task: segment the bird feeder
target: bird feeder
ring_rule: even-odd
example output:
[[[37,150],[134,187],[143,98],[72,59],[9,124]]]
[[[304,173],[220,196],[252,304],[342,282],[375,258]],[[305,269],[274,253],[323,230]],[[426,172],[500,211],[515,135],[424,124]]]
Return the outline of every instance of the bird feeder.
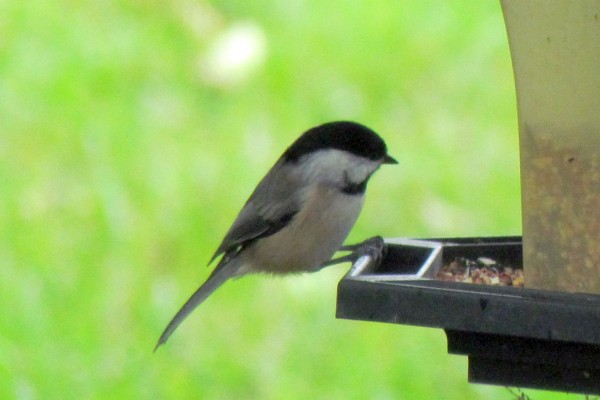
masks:
[[[444,239],[388,239],[386,256],[377,264],[369,255],[359,258],[338,285],[337,317],[442,328],[446,332],[449,352],[469,356],[469,381],[509,386],[540,388],[600,395],[600,188],[600,0],[580,0],[576,2],[557,0],[501,0],[507,30],[516,84],[520,141],[523,237],[508,237]]]

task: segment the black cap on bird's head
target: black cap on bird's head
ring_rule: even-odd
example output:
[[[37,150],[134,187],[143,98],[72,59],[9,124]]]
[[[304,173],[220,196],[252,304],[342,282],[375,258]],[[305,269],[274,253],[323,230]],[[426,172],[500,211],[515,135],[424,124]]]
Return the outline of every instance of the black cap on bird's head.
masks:
[[[286,151],[283,156],[288,161],[294,162],[304,155],[312,153],[320,150],[335,149],[345,151],[358,156],[366,158],[374,161],[383,160],[382,163],[393,164],[397,164],[396,160],[387,154],[387,148],[385,143],[382,138],[373,131],[365,126],[354,122],[346,121],[333,122],[327,123],[310,129],[301,135]]]

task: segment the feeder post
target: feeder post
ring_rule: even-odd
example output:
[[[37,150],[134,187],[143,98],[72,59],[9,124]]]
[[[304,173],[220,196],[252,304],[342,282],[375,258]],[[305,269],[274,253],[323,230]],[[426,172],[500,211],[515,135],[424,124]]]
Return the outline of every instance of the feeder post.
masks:
[[[600,0],[501,0],[502,8],[508,35],[516,86],[520,142],[523,235],[525,279],[526,287],[575,292],[600,293]]]

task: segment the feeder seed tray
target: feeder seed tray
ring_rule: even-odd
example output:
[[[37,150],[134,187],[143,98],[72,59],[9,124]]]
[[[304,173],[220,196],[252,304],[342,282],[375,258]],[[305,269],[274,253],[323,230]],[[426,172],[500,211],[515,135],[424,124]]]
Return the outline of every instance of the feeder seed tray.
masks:
[[[558,390],[600,395],[600,296],[522,288],[515,284],[515,271],[522,270],[522,246],[520,237],[496,237],[488,238],[430,239],[425,240],[405,239],[386,239],[387,252],[380,264],[376,266],[368,256],[359,258],[338,285],[337,318],[383,322],[441,328],[446,331],[449,353],[467,355],[469,359],[469,382]],[[447,272],[465,277],[474,269],[497,273],[498,281],[496,285],[467,283],[453,279],[440,280],[435,277],[448,278]],[[500,285],[500,276],[512,273],[511,284]],[[526,281],[526,271],[520,275]]]

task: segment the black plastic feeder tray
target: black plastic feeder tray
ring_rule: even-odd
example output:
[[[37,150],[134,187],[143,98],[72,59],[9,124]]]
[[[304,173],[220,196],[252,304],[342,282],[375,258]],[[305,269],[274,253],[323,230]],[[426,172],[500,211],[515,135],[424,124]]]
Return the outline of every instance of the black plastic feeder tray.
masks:
[[[498,286],[436,280],[438,272],[442,266],[458,258],[491,260],[521,268],[522,264],[522,246],[520,237],[499,237],[491,238],[429,239],[425,240],[399,239],[386,240],[387,254],[377,267],[369,256],[360,257],[338,285],[337,318],[415,325],[445,329],[448,341],[448,353],[469,356],[469,382],[554,390],[600,395],[600,296],[521,288],[510,286]]]

